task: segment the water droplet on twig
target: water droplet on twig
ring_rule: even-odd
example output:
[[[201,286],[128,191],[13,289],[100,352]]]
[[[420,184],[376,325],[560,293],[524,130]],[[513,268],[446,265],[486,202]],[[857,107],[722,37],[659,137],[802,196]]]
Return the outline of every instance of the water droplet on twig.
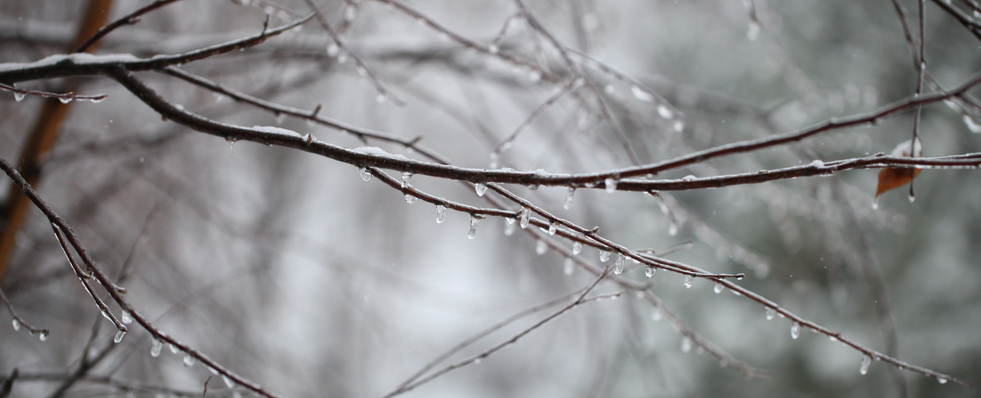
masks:
[[[525,230],[528,226],[530,222],[530,217],[531,211],[527,208],[523,208],[519,211],[520,215],[520,227]]]
[[[20,331],[21,327],[21,322],[17,319],[13,319],[12,322],[13,329],[16,331]]]
[[[476,215],[472,215],[470,225],[468,232],[468,235],[467,235],[469,239],[474,239],[476,234],[477,226],[481,218],[482,217],[480,217]]]
[[[656,267],[650,266],[648,266],[646,270],[645,274],[647,278],[651,278],[655,275],[656,271]]]
[[[776,313],[776,311],[774,308],[768,307],[766,309],[766,318],[767,320],[771,320],[775,317]]]
[[[440,204],[436,206],[436,222],[441,224],[444,220],[446,208],[444,205]]]
[[[151,356],[155,358],[159,356],[161,352],[163,346],[163,342],[161,340],[157,339],[153,339],[150,352]]]
[[[872,362],[872,358],[868,356],[863,356],[861,363],[860,370],[860,374],[863,375],[867,374],[870,366]]]
[[[578,255],[582,251],[583,245],[582,243],[578,241],[574,241],[572,247],[572,252],[574,255]]]
[[[599,259],[601,262],[605,262],[609,260],[611,253],[611,252],[603,250],[599,250]]]
[[[604,181],[606,193],[607,192],[612,194],[615,190],[616,191],[618,181],[612,178],[608,178]]]
[[[625,257],[622,253],[618,253],[617,258],[614,265],[614,274],[618,275],[622,273],[624,269],[624,263]]]
[[[794,321],[792,325],[791,330],[791,336],[793,339],[797,339],[799,337],[800,333],[801,326],[798,322]]]
[[[487,189],[488,189],[486,185],[482,183],[475,183],[475,188],[476,194],[480,197],[481,197],[486,193]]]
[[[693,284],[694,280],[694,276],[690,275],[685,275],[684,280],[684,284],[685,288],[691,288]]]
[[[720,283],[716,282],[713,289],[714,293],[718,294],[722,292],[724,290],[724,286]]]
[[[563,203],[563,208],[567,210],[571,208],[573,202],[573,198],[576,188],[574,187],[569,187],[567,193],[564,204]]]
[[[184,357],[183,358],[183,365],[186,367],[191,367],[195,364],[196,360],[196,358],[189,353],[185,353]]]

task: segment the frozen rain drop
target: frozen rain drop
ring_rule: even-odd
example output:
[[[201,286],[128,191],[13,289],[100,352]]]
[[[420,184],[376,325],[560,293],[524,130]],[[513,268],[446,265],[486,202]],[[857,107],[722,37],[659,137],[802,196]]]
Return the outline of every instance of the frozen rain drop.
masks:
[[[487,51],[491,54],[496,54],[499,52],[500,48],[498,45],[494,44],[490,44],[489,46],[488,44]]]
[[[717,294],[721,293],[724,289],[724,286],[720,283],[716,282],[714,286],[713,291]]]
[[[444,219],[446,208],[444,205],[440,204],[436,206],[436,221],[437,223],[441,223],[445,220]]]
[[[776,311],[774,308],[768,307],[766,309],[766,318],[767,320],[771,320],[775,317],[776,313]]]
[[[222,375],[221,377],[223,381],[228,388],[233,388],[235,387],[235,383],[231,378],[226,375]]]
[[[190,353],[185,353],[184,357],[183,358],[183,365],[186,367],[192,367],[194,364],[196,360]]]
[[[477,195],[481,197],[484,195],[487,190],[487,186],[485,184],[481,183],[475,183],[475,190]]]
[[[867,373],[872,362],[872,358],[868,356],[864,356],[861,362],[860,370],[860,374],[863,375],[867,374]]]
[[[573,197],[576,189],[573,187],[569,187],[567,193],[564,204],[563,203],[563,208],[567,210],[571,208],[573,201]]]
[[[582,251],[583,245],[582,243],[578,241],[574,241],[572,247],[572,252],[574,255],[578,255]]]
[[[667,106],[662,104],[657,106],[657,111],[659,115],[660,116],[665,119],[672,119],[674,115],[673,111]]]
[[[915,197],[915,193],[914,193],[911,191],[908,197],[908,199],[910,203],[914,203],[916,198]]]
[[[824,165],[823,161],[817,159],[808,164],[810,165],[809,166],[813,168],[817,168],[824,167]]]
[[[335,57],[339,54],[340,50],[339,46],[336,42],[332,42],[327,45],[326,50],[328,56],[331,57]]]
[[[43,330],[38,333],[38,337],[41,342],[45,342],[46,341],[48,337],[48,332],[45,330]]]
[[[601,262],[605,262],[609,260],[611,253],[611,252],[603,250],[599,250],[599,259]]]
[[[691,288],[693,284],[694,280],[694,276],[690,275],[685,275],[684,286],[687,288]]]
[[[409,179],[411,178],[412,174],[411,172],[402,172],[401,175],[401,186],[404,188],[408,186]]]
[[[130,312],[124,310],[121,314],[121,322],[124,324],[131,324],[133,321],[132,314],[131,316]]]
[[[160,354],[162,349],[163,345],[162,341],[158,339],[153,339],[153,340],[150,353],[152,357],[159,357]]]
[[[650,266],[648,267],[647,268],[645,274],[647,278],[651,278],[655,275],[656,269],[656,267]]]
[[[361,178],[366,182],[370,180],[372,176],[372,175],[368,168],[366,167],[362,167],[360,171]]]
[[[554,222],[553,222],[549,224],[548,233],[550,235],[554,235],[557,231],[557,226],[558,224]]]
[[[67,104],[71,102],[74,98],[74,96],[70,95],[63,95],[56,98],[63,104]]]
[[[127,331],[123,330],[118,330],[113,339],[113,342],[118,344],[122,341]]]
[[[514,218],[505,218],[506,222],[506,224],[504,232],[505,236],[512,236],[515,231],[517,227],[517,225]]]
[[[873,201],[872,205],[872,209],[874,209],[874,210],[879,208],[879,204],[880,198],[879,196],[876,196]]]
[[[529,82],[533,83],[537,83],[541,80],[542,76],[541,72],[536,70],[531,70],[533,71],[529,72],[528,77]]]
[[[607,178],[604,182],[606,192],[611,193],[612,193],[617,190],[616,189],[617,185],[617,180],[616,180],[612,178]]]
[[[652,95],[645,91],[640,87],[636,85],[631,87],[631,92],[634,97],[639,100],[645,102],[652,102],[654,98]]]
[[[948,379],[943,377],[938,377],[938,383],[941,384],[946,384],[948,381]]]
[[[692,347],[693,343],[690,337],[686,336],[684,336],[681,343],[681,348],[683,353],[687,353],[690,352]]]
[[[546,242],[543,240],[538,240],[536,244],[536,248],[535,251],[538,255],[542,255],[546,253],[548,249]]]
[[[415,203],[416,197],[409,193],[406,193],[404,198],[405,198],[406,203],[411,204]]]
[[[520,227],[525,230],[528,226],[530,221],[530,210],[526,208],[522,208],[520,211]]]
[[[622,273],[624,269],[624,263],[625,257],[622,253],[618,253],[617,258],[615,261],[614,268],[614,274],[618,275]]]
[[[180,350],[177,346],[171,343],[167,345],[169,345],[169,350],[174,354],[176,354],[181,351]]]
[[[476,234],[477,226],[478,223],[480,219],[478,216],[474,215],[471,219],[469,230],[467,235],[469,239],[474,239]]]
[[[673,220],[672,219],[669,225],[668,232],[670,236],[676,236],[678,232],[678,224]]]
[[[564,261],[563,268],[563,273],[566,275],[570,275],[573,273],[575,266],[574,260],[571,258],[567,257]]]
[[[797,339],[798,338],[800,334],[800,330],[801,326],[798,322],[794,322],[792,325],[791,330],[791,335],[793,339]]]
[[[684,122],[680,120],[676,120],[673,124],[673,130],[678,133],[679,133],[683,132],[685,124]]]
[[[15,331],[19,331],[21,328],[21,322],[18,320],[13,318],[12,323],[13,328]]]
[[[19,92],[14,92],[14,97],[17,102],[21,102],[25,97],[25,93]]]

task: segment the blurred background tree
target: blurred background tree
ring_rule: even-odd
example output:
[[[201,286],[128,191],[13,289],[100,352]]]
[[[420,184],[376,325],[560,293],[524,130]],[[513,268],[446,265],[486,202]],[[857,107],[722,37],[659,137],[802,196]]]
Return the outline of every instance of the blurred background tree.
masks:
[[[976,396],[981,366],[981,233],[978,174],[981,103],[972,96],[978,77],[981,8],[974,0],[850,2],[448,1],[188,0],[67,2],[6,0],[0,6],[0,156],[9,166],[0,193],[0,283],[14,328],[0,328],[0,396],[572,396],[890,396]],[[880,168],[912,163],[928,169],[908,185],[886,193],[872,206]],[[77,239],[108,279],[81,282],[65,254],[85,273],[81,253],[59,239]],[[878,157],[916,136],[922,141],[924,159]],[[111,21],[121,21],[92,46],[82,42]],[[60,225],[38,209],[41,198],[65,221]],[[16,183],[21,176],[38,191],[31,202]],[[95,301],[104,301],[113,320],[102,317]]]

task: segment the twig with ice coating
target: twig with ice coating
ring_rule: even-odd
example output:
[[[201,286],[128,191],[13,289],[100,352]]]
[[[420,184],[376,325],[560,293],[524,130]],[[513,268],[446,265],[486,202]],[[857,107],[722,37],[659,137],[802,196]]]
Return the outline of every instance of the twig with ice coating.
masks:
[[[68,103],[74,100],[89,101],[96,103],[102,102],[104,100],[108,97],[106,94],[90,95],[77,95],[73,92],[61,93],[56,93],[34,90],[20,88],[0,82],[0,89],[12,92],[17,102],[21,101],[28,95],[32,95],[44,98],[54,98],[63,103]]]
[[[125,25],[134,25],[140,21],[139,17],[159,8],[180,0],[157,0],[119,18],[97,30],[93,35],[85,40],[72,50],[73,53],[80,53],[86,50],[99,40],[113,31]]]
[[[226,383],[240,385],[264,397],[273,398],[277,396],[258,385],[231,372],[203,354],[167,335],[154,326],[123,297],[124,289],[114,284],[89,255],[72,229],[37,193],[24,179],[17,170],[0,156],[0,167],[15,184],[50,221],[67,254],[69,244],[90,273],[85,273],[74,261],[71,255],[69,259],[76,273],[91,295],[96,297],[97,303],[101,302],[87,284],[89,278],[94,278],[129,317],[150,333],[156,341],[168,342],[174,349],[185,353],[185,364],[199,361],[227,379]],[[102,313],[112,319],[115,318],[102,303],[100,310],[107,309]],[[119,331],[125,331],[126,327],[114,320]]]
[[[2,289],[0,289],[0,301],[2,301],[6,307],[12,318],[12,325],[15,331],[19,331],[22,327],[28,330],[31,335],[38,335],[42,340],[46,339],[50,332],[47,328],[38,328],[27,322],[22,318],[19,315],[13,305],[5,295]]]

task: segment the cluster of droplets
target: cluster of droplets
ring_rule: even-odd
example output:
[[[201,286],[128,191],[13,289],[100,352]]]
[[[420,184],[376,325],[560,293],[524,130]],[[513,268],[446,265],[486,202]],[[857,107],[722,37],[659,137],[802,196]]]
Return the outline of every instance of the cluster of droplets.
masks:
[[[31,335],[37,335],[40,341],[43,342],[47,340],[49,332],[46,330],[31,330]],[[20,331],[23,326],[19,319],[16,318],[12,320],[12,326],[15,331]]]

